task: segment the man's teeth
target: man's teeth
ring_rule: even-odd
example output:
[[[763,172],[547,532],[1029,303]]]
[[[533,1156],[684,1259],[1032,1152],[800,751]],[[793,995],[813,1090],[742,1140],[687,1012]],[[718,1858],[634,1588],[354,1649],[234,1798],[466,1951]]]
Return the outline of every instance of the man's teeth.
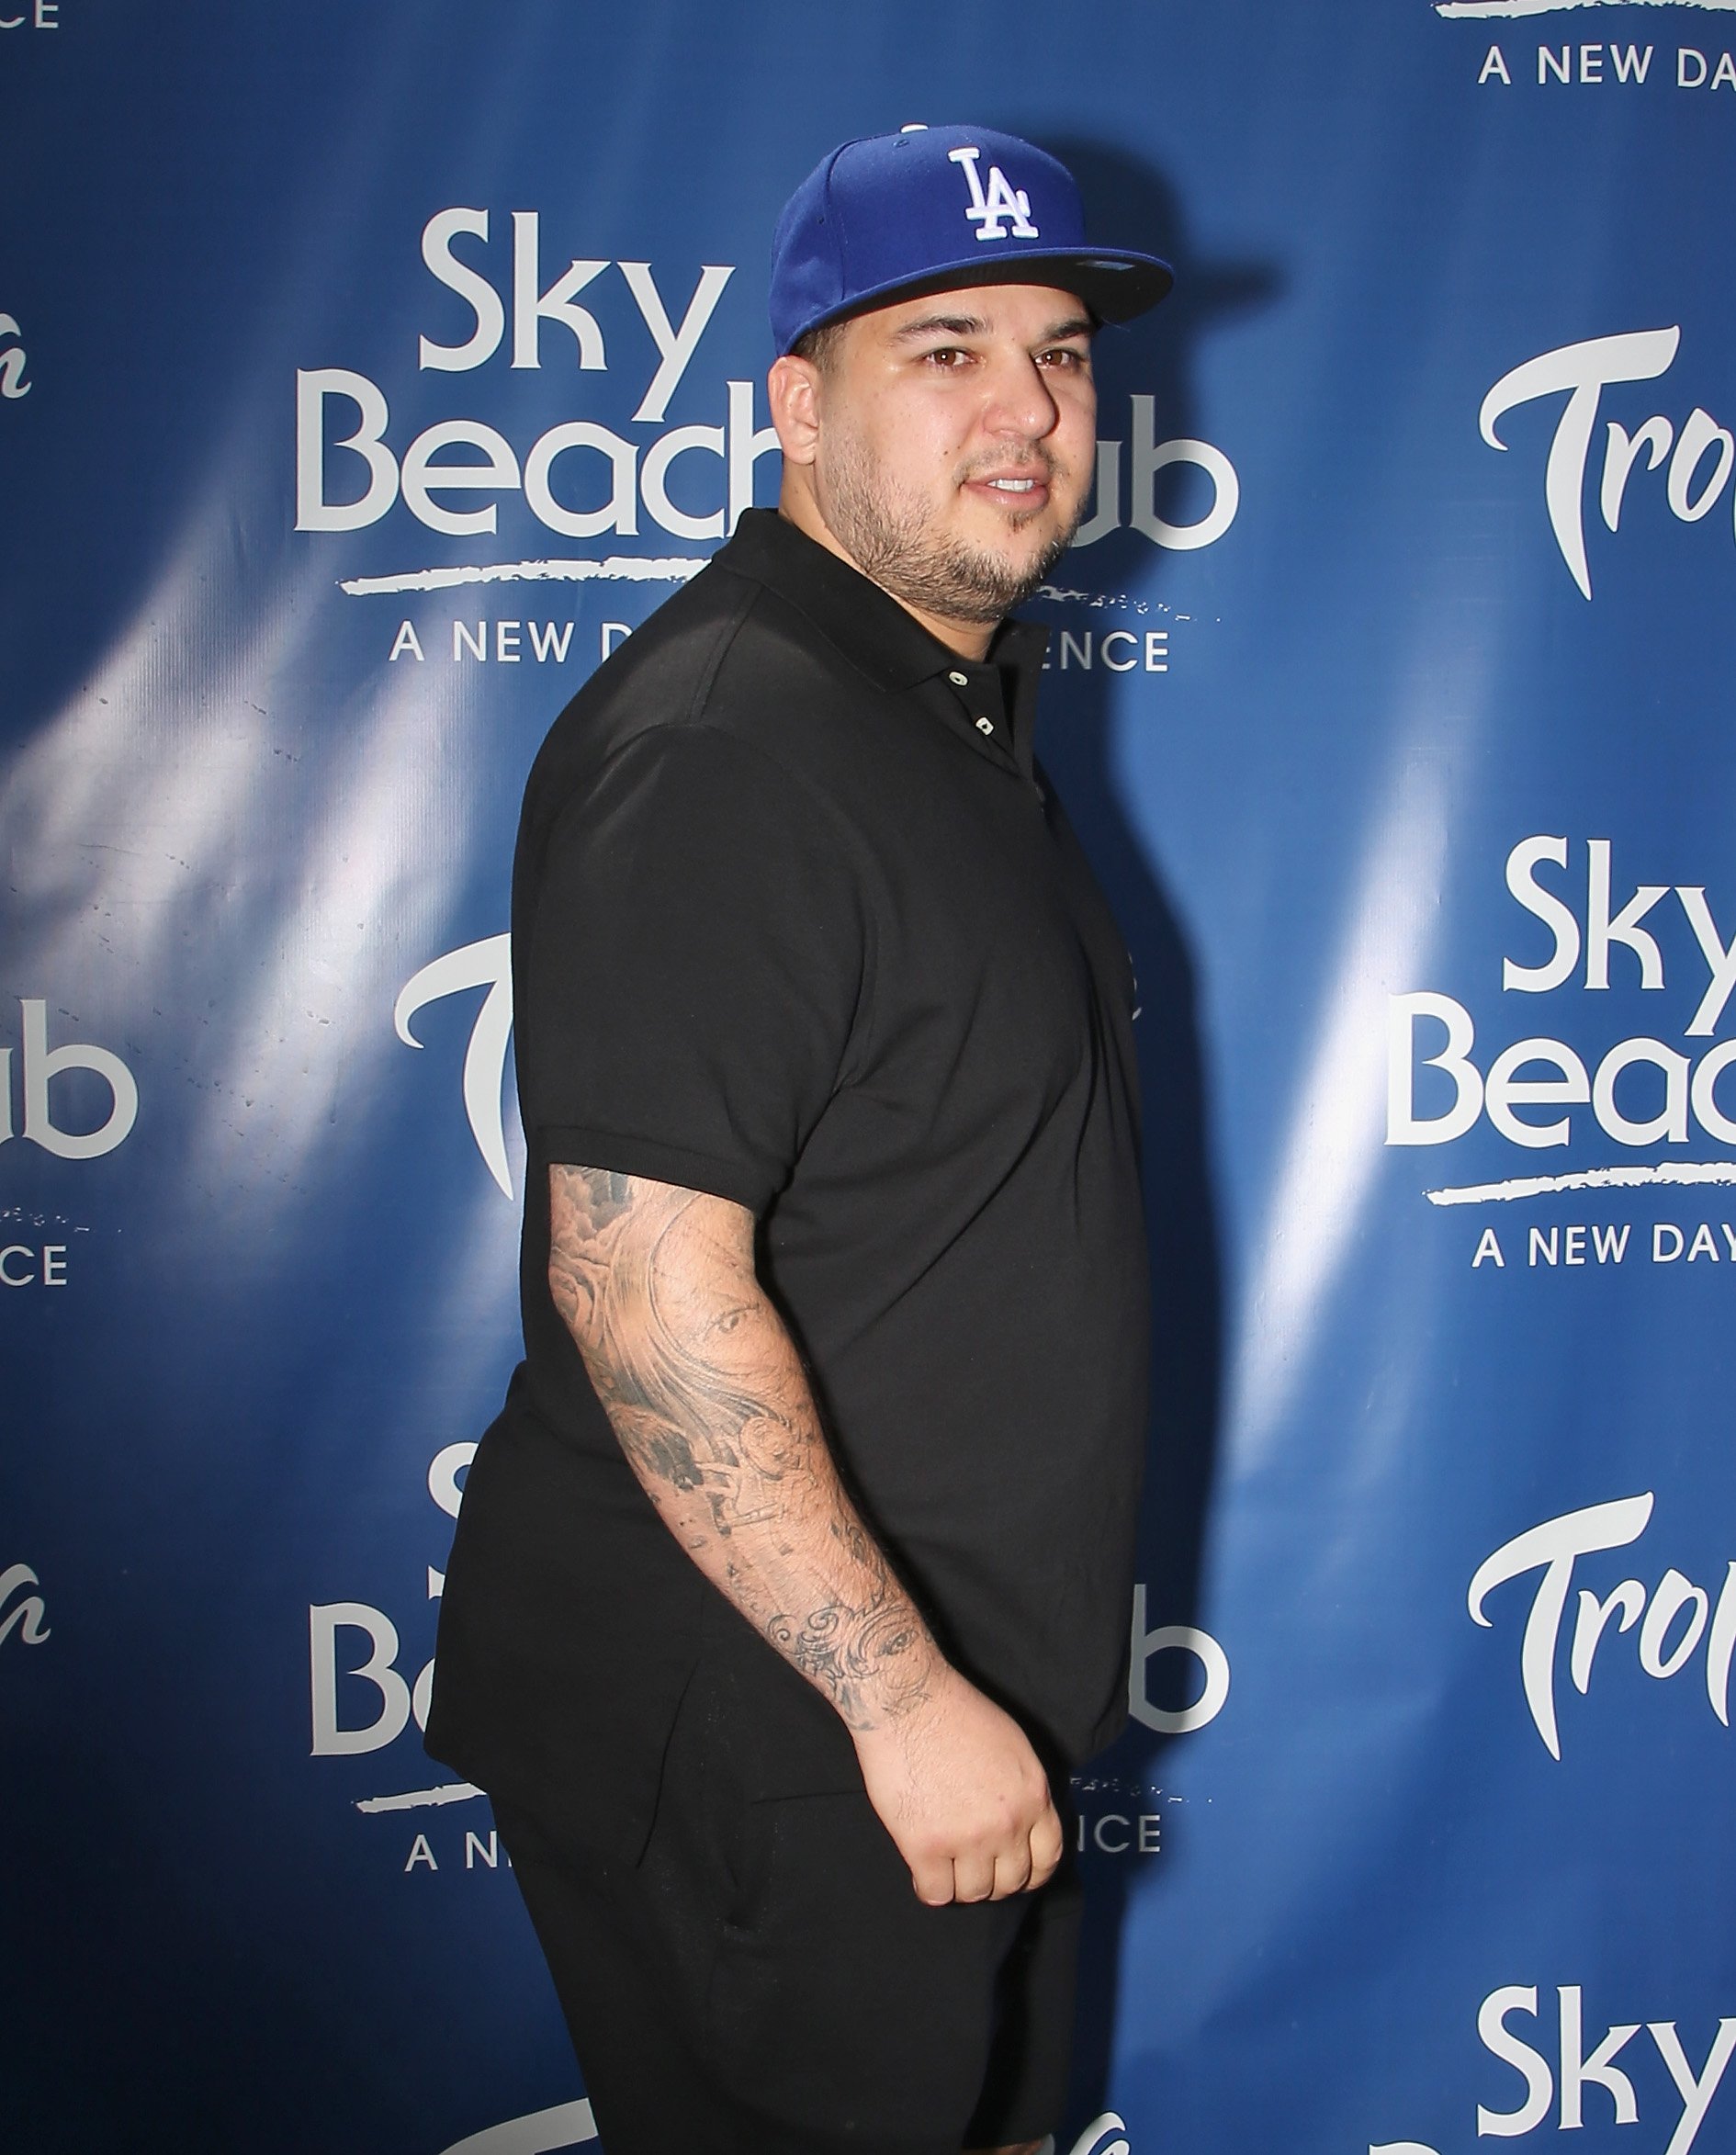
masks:
[[[1003,491],[1017,491],[1022,492],[1031,491],[1037,482],[1032,479],[1009,479],[999,478],[989,480],[988,484]]]

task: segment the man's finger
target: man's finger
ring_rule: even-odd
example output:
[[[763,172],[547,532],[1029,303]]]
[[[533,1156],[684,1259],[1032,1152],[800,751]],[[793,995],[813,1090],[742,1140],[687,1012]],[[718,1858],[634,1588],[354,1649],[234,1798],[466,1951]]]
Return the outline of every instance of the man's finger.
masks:
[[[1030,1834],[1031,1869],[1029,1886],[1033,1889],[1046,1882],[1058,1865],[1064,1849],[1064,1833],[1058,1814],[1051,1800]]]
[[[1032,1882],[1033,1864],[1029,1837],[1019,1845],[998,1856],[996,1862],[993,1898],[998,1900],[1012,1896],[1025,1890]]]
[[[998,1879],[998,1866],[995,1858],[986,1855],[958,1856],[953,1859],[954,1898],[962,1902],[977,1902],[998,1897],[999,1889]]]
[[[947,1905],[955,1898],[953,1866],[949,1858],[930,1858],[911,1867],[912,1885],[919,1900],[930,1906]]]

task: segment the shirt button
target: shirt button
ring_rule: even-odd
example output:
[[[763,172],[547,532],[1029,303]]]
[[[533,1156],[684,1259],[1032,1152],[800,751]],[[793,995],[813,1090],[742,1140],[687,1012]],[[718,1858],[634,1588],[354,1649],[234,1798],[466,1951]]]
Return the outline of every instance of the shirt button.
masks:
[[[955,686],[964,687],[968,685],[968,676],[962,671],[953,671],[948,675],[949,681]]]
[[[986,716],[979,716],[975,722],[977,729],[985,735],[992,735],[994,728],[991,721]]]

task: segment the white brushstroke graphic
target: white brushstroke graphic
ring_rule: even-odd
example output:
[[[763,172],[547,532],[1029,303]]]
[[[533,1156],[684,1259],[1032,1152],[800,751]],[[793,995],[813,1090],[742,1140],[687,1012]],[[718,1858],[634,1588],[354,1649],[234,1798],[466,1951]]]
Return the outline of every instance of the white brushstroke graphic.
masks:
[[[339,588],[350,596],[428,592],[468,585],[513,581],[610,581],[684,583],[699,572],[710,557],[692,556],[646,558],[610,556],[601,560],[558,558],[434,568],[392,575],[340,580]]]
[[[1679,6],[1716,12],[1736,12],[1736,0],[1436,0],[1436,12],[1443,17],[1468,19],[1520,18],[1550,13],[1590,7],[1621,6]]]
[[[1160,602],[1150,601],[1124,592],[1096,592],[1043,584],[1031,595],[1031,603],[1078,604],[1096,609],[1111,608],[1119,610],[1131,609],[1140,615],[1155,613],[1168,614],[1172,609]],[[1189,618],[1178,615],[1177,619]]]
[[[356,1800],[355,1807],[361,1814],[373,1814],[436,1807],[475,1800],[484,1793],[479,1788],[467,1781],[423,1789]]]
[[[444,2150],[442,2155],[545,2155],[598,2138],[589,2100],[578,2100],[503,2122],[469,2136]]]
[[[1548,1177],[1521,1178],[1482,1184],[1430,1190],[1425,1192],[1430,1203],[1440,1206],[1513,1202],[1543,1195],[1578,1190],[1659,1186],[1736,1186],[1736,1162],[1700,1163],[1667,1162],[1650,1167],[1612,1167]]]

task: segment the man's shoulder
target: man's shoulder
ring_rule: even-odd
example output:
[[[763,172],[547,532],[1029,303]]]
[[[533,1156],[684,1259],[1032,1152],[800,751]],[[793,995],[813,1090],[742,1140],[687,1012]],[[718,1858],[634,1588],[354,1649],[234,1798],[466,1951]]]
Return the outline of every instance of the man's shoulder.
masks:
[[[750,622],[763,590],[715,559],[661,604],[610,652],[558,717],[548,738],[551,744],[564,735],[587,735],[617,746],[645,727],[689,722],[703,709],[718,668]]]
[[[824,728],[808,722],[848,693],[854,671],[807,617],[774,587],[733,567],[727,557],[711,561],[614,650],[560,713],[536,757],[526,795],[526,810],[549,809],[624,750],[641,743],[648,752],[676,748],[680,735],[702,728],[786,763],[807,764],[824,757]]]

